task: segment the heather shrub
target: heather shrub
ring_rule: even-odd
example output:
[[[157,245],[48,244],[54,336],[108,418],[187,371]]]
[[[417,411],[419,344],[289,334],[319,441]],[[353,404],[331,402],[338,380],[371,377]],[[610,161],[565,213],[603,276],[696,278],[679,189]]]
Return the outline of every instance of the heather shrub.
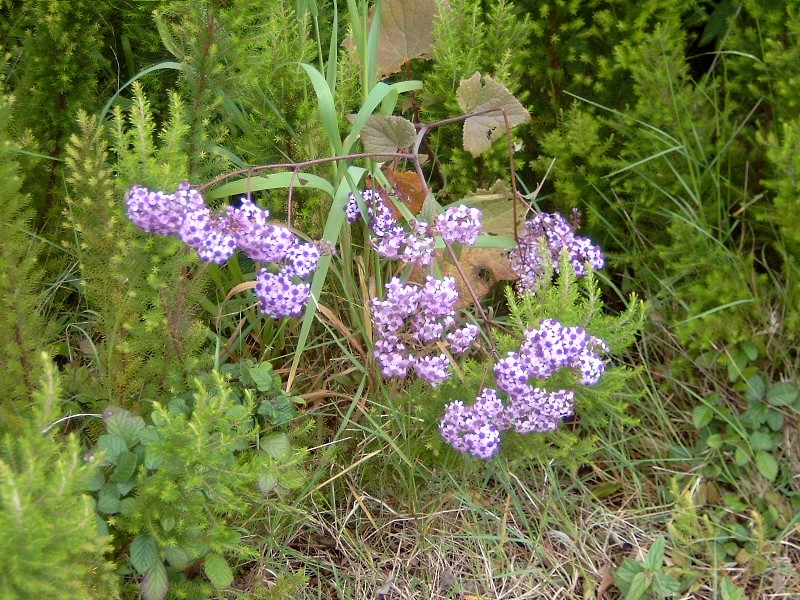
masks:
[[[58,374],[48,356],[44,355],[41,381],[34,394],[31,412],[13,432],[3,433],[0,453],[0,554],[3,558],[3,568],[0,574],[0,596],[9,600],[51,596],[70,599],[117,598],[118,583],[111,557],[111,539],[98,525],[94,499],[86,492],[90,481],[97,473],[99,465],[85,462],[79,438],[73,434],[63,437],[56,433],[63,427],[60,404],[62,400]]]

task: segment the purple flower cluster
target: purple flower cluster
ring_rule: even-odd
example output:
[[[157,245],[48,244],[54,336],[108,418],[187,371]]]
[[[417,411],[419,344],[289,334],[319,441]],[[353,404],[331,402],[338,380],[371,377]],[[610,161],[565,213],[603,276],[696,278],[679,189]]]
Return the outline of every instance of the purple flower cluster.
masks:
[[[129,218],[144,231],[162,235],[175,235],[194,249],[202,260],[219,264],[226,262],[238,249],[255,261],[268,264],[271,268],[261,268],[257,276],[256,291],[262,312],[274,318],[301,315],[310,294],[310,286],[303,281],[313,274],[320,256],[319,248],[314,244],[303,242],[286,227],[269,223],[269,211],[259,208],[246,197],[238,207],[229,206],[220,211],[212,211],[207,207],[200,193],[190,187],[189,182],[183,182],[175,193],[170,194],[136,185],[132,187],[126,199]]]
[[[597,384],[605,369],[605,362],[598,352],[608,352],[608,347],[601,339],[591,336],[581,327],[565,327],[553,319],[541,320],[539,328],[526,330],[525,339],[518,352],[511,352],[495,364],[494,371],[497,388],[507,396],[506,405],[499,399],[497,389],[484,389],[473,406],[465,406],[460,400],[448,405],[440,425],[440,431],[444,439],[456,449],[486,459],[491,458],[498,450],[501,431],[511,429],[519,433],[555,431],[561,419],[573,414],[574,392],[570,390],[549,391],[531,384],[533,380],[547,379],[563,368],[571,368],[583,385]]]
[[[371,243],[381,257],[393,260],[399,260],[405,263],[426,266],[431,264],[434,254],[435,235],[439,235],[448,243],[458,242],[467,245],[473,245],[482,232],[481,213],[479,209],[461,205],[450,208],[437,217],[433,225],[419,220],[410,220],[408,231],[396,221],[386,201],[378,191],[366,190],[361,193],[367,223],[372,232]],[[345,209],[349,223],[354,223],[363,213],[357,196],[351,193]]]
[[[481,221],[482,213],[479,209],[461,204],[448,209],[436,218],[435,223],[436,232],[441,236],[444,241],[451,244],[457,242],[469,246],[473,245],[481,234],[483,229]]]
[[[375,335],[375,357],[383,375],[388,378],[403,378],[412,370],[422,379],[434,386],[450,378],[449,359],[445,353],[430,354],[427,350],[445,341],[450,342],[450,349],[456,355],[464,354],[473,344],[478,334],[478,328],[472,324],[456,327],[454,306],[458,296],[453,277],[438,280],[428,276],[424,285],[402,283],[397,277],[386,283],[384,300],[372,299],[370,304]]]
[[[521,277],[518,284],[520,291],[535,292],[542,284],[542,278],[548,267],[552,267],[557,273],[560,268],[561,254],[566,251],[570,263],[577,277],[585,276],[587,272],[587,263],[593,269],[602,269],[605,263],[605,258],[599,246],[593,244],[588,238],[575,235],[573,226],[559,213],[539,213],[526,222],[524,232],[519,236],[518,245],[508,254],[513,270]]]

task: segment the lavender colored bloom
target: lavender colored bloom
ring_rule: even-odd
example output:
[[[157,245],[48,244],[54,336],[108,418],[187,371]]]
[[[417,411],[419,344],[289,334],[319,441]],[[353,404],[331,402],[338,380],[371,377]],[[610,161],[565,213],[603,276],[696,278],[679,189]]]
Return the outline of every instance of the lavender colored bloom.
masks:
[[[556,430],[561,419],[573,414],[574,394],[571,390],[559,390],[552,392],[538,388],[529,387],[525,393],[513,395],[506,409],[506,417],[511,427],[518,433],[545,432]]]
[[[480,330],[478,326],[472,323],[467,323],[460,328],[450,332],[446,336],[447,341],[449,342],[451,351],[455,354],[460,355],[466,353],[474,343]]]
[[[310,277],[316,269],[320,254],[319,250],[316,245],[309,243],[297,243],[289,248],[284,257],[285,266],[284,271],[289,275],[303,279]]]
[[[481,223],[482,213],[479,209],[462,205],[449,208],[435,219],[436,230],[445,242],[450,243],[458,242],[464,245],[473,245],[482,232],[483,227]]]
[[[262,268],[258,273],[255,291],[260,301],[260,308],[262,312],[274,318],[280,318],[292,316],[301,316],[310,295],[310,286],[305,283],[295,284],[286,273],[274,273]]]
[[[484,389],[472,406],[465,406],[462,401],[456,401],[447,405],[444,416],[441,421],[439,427],[442,437],[458,451],[472,454],[477,457],[487,460],[493,457],[499,449],[500,435],[501,430],[507,426],[503,405],[493,389]]]
[[[456,325],[454,306],[458,296],[455,286],[455,280],[451,277],[439,280],[428,276],[423,286],[410,283],[402,283],[397,277],[386,283],[385,299],[371,298],[372,321],[376,338],[375,349],[376,359],[385,377],[406,377],[409,365],[413,365],[416,374],[434,386],[450,377],[450,362],[445,354],[425,355],[424,351],[449,337]],[[464,354],[477,335],[477,328],[467,327],[454,338],[454,352]]]
[[[571,389],[551,391],[532,385],[531,380],[548,378],[562,368],[569,368],[575,371],[583,385],[597,384],[606,366],[599,352],[608,352],[609,348],[601,339],[591,336],[581,327],[565,327],[553,319],[542,319],[539,327],[525,330],[525,341],[521,344],[519,352],[511,352],[494,364],[494,374],[498,389],[508,395],[505,407],[494,389],[484,389],[473,407],[465,407],[461,401],[448,405],[440,425],[441,436],[457,450],[472,453],[483,458],[490,458],[496,452],[501,432],[511,428],[521,434],[552,431],[557,428],[560,420],[572,414],[574,409],[574,393]],[[474,439],[484,440],[476,449]]]
[[[525,367],[518,353],[513,352],[509,352],[505,358],[499,360],[495,363],[494,370],[495,379],[499,388],[503,391],[511,395],[524,393],[527,388],[527,384],[531,374]]]
[[[518,285],[521,291],[535,292],[542,283],[542,277],[550,266],[558,273],[562,253],[566,252],[571,266],[577,277],[585,276],[587,272],[586,265],[594,269],[602,269],[606,261],[602,251],[587,238],[575,235],[572,225],[560,213],[539,213],[526,222],[524,231],[519,237],[518,246],[509,253],[510,264],[520,278]]]
[[[382,375],[387,378],[401,378],[405,377],[413,362],[407,351],[406,346],[401,342],[395,338],[378,339],[375,343],[374,352],[376,361],[380,367]]]
[[[429,355],[416,358],[413,364],[414,369],[418,376],[434,387],[450,378],[450,366],[448,358],[445,354],[439,354],[437,355]]]
[[[184,182],[174,194],[167,194],[161,191],[152,191],[142,186],[136,185],[132,186],[126,198],[126,202],[128,215],[132,222],[146,232],[164,235],[177,235],[186,214],[201,209],[205,207],[202,197],[197,191],[190,188],[188,182]]]

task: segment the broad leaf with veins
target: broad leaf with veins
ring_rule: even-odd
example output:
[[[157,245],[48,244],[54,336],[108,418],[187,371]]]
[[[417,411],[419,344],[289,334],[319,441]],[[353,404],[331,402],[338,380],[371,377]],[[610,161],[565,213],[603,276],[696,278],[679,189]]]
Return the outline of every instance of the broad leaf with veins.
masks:
[[[492,112],[469,117],[464,123],[463,138],[464,148],[474,156],[478,156],[488,150],[493,142],[501,137],[506,131],[504,112],[508,121],[509,128],[530,121],[530,114],[514,96],[500,83],[486,76],[482,85],[480,72],[476,72],[471,78],[462,80],[456,93],[458,104],[466,115],[490,109],[497,109]]]

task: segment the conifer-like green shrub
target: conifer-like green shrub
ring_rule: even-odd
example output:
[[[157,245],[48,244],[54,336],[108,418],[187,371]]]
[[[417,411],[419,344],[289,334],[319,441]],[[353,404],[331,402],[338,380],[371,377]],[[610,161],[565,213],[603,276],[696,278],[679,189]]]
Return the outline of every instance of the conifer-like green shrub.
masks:
[[[57,371],[45,355],[40,388],[34,394],[35,405],[23,425],[12,434],[6,432],[0,445],[0,556],[2,560],[0,571],[0,596],[5,600],[27,600],[35,598],[62,598],[66,600],[80,600],[117,597],[117,580],[114,570],[106,555],[110,550],[109,538],[100,534],[93,499],[86,493],[88,481],[97,470],[97,464],[86,464],[78,439],[72,434],[62,441],[54,434],[57,430],[53,425],[60,416],[59,405],[61,397]]]
[[[22,180],[9,130],[12,110],[12,99],[4,94],[0,86],[0,353],[3,357],[5,378],[4,395],[0,403],[0,433],[20,423],[34,388],[39,367],[35,358],[36,350],[44,348],[53,335],[52,326],[48,325],[38,312],[39,305],[38,290],[42,277],[37,261],[39,247],[30,230],[31,213],[29,196],[22,191]]]
[[[81,277],[81,291],[89,308],[96,316],[91,331],[97,351],[93,367],[104,389],[105,399],[117,405],[136,410],[139,399],[153,399],[166,389],[186,389],[186,374],[199,370],[199,350],[204,342],[205,329],[196,319],[202,287],[202,270],[197,269],[198,260],[185,251],[178,239],[145,237],[127,220],[124,195],[133,180],[168,188],[177,186],[187,176],[186,127],[182,104],[176,96],[172,97],[170,117],[160,133],[161,144],[156,143],[154,118],[141,88],[135,87],[133,105],[127,113],[116,112],[110,153],[104,127],[98,128],[94,119],[83,114],[79,116],[80,134],[73,136],[68,152],[67,164],[69,192],[66,216],[66,245],[74,247],[79,258]]]
[[[19,99],[15,114],[18,128],[26,132],[28,150],[62,161],[65,154],[69,137],[75,130],[74,117],[78,110],[94,111],[101,103],[98,97],[102,70],[110,64],[102,53],[104,20],[113,4],[102,0],[82,0],[66,3],[55,0],[36,0],[16,3],[8,9],[14,26],[8,30],[7,49],[14,58],[9,71],[9,81]],[[30,157],[25,158],[26,187],[30,190],[39,218],[57,217],[63,197],[62,163]]]

